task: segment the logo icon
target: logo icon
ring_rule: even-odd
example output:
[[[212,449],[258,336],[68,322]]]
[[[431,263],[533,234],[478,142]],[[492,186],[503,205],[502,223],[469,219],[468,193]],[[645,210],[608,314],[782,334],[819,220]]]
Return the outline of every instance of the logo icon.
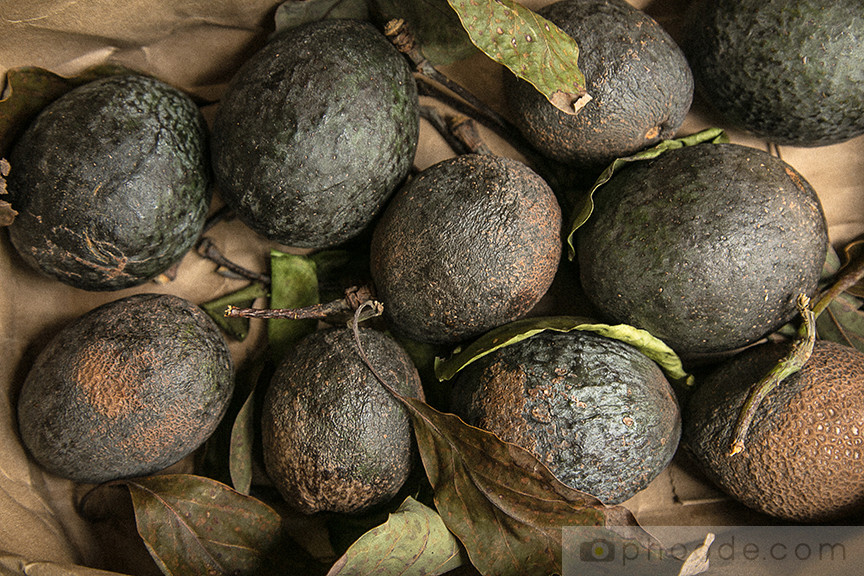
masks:
[[[608,540],[602,538],[598,538],[580,544],[579,556],[581,561],[590,562],[610,562],[614,560],[615,556],[615,550],[613,544]]]

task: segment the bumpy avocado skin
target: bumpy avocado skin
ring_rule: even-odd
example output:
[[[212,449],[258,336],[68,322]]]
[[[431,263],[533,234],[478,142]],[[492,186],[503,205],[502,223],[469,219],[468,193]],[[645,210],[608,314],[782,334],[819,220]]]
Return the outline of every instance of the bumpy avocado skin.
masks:
[[[318,331],[304,338],[286,355],[272,379],[265,397],[262,424],[264,459],[268,474],[288,504],[307,515],[322,511],[357,513],[384,502],[396,494],[409,475],[415,451],[409,416],[401,405],[380,383],[362,359],[355,343],[353,331],[347,328],[331,328]],[[361,329],[360,338],[369,361],[395,390],[405,396],[423,398],[419,376],[410,358],[392,338],[372,329]]]
[[[702,144],[669,151],[654,160],[635,163],[622,170],[595,193],[595,211],[577,232],[576,247],[583,287],[590,300],[613,321],[631,324],[650,332],[684,356],[722,352],[748,345],[794,317],[798,293],[813,294],[827,251],[827,228],[820,201],[809,184],[789,165],[761,150],[732,144]]]
[[[422,342],[452,343],[469,338],[525,314],[533,308],[552,283],[561,254],[561,211],[553,192],[541,178],[521,162],[497,156],[469,154],[443,161],[426,169],[393,197],[374,230],[371,248],[371,273],[377,294],[384,305],[384,314],[396,332]]]
[[[157,80],[144,76],[126,75],[101,79],[74,89],[45,108],[12,147],[8,183],[12,205],[19,213],[9,230],[13,245],[29,265],[52,277],[78,288],[94,291],[116,290],[140,284],[171,267],[189,250],[201,232],[210,200],[208,155],[206,148],[206,127],[198,109],[188,96]]]
[[[799,146],[818,146],[838,143],[864,133],[864,23],[864,11],[858,0],[828,2],[813,0],[704,0],[695,2],[687,14],[686,37],[682,44],[696,76],[699,91],[726,121],[775,143]]]
[[[18,425],[23,443],[35,459],[50,472],[78,482],[95,483],[157,472],[189,455],[210,436],[226,411],[234,387],[233,362],[223,335],[208,316],[191,302],[173,295],[141,294],[110,302],[78,318],[56,334],[35,361],[26,378],[17,403]]]
[[[569,333],[543,333],[499,350],[468,365],[459,375],[454,385],[453,410],[470,424],[489,430],[504,440],[521,446],[532,452],[564,483],[610,504],[622,502],[641,490],[666,467],[677,449],[681,429],[680,412],[672,389],[658,366],[635,348],[622,342],[586,332],[576,331]]]
[[[746,351],[723,364],[700,382],[684,411],[684,432],[682,446],[717,485],[746,505],[766,514],[794,522],[829,522],[860,514],[864,509],[864,468],[862,464],[861,424],[864,420],[864,355],[853,348],[817,339],[812,355],[803,369],[789,377],[767,395],[756,412],[745,441],[745,450],[734,456],[728,455],[733,429],[751,386],[766,374],[789,349],[788,344],[761,345]]]
[[[326,20],[291,29],[273,39],[240,69],[224,95],[213,125],[213,163],[218,192],[246,224],[263,236],[287,245],[310,248],[322,248],[342,243],[362,232],[411,168],[419,138],[419,112],[416,85],[407,63],[386,38],[368,23],[350,20]]]
[[[519,129],[544,154],[559,161],[595,170],[603,168],[617,157],[626,156],[674,135],[678,131],[691,104],[693,93],[693,77],[683,53],[671,37],[653,19],[622,0],[561,0],[537,10],[576,40],[580,48],[578,64],[586,79],[586,89],[592,100],[575,115],[569,115],[552,106],[533,86],[509,73],[505,75],[505,94]]]

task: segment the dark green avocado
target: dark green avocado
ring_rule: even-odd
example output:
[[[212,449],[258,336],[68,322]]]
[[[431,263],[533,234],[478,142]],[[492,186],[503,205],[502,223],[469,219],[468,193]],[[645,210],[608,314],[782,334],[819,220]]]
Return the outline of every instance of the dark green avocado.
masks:
[[[293,28],[274,38],[239,70],[222,98],[214,123],[212,155],[217,188],[223,199],[249,227],[266,237],[286,245],[321,249],[345,242],[363,231],[406,175],[413,162],[419,135],[419,111],[416,85],[406,60],[379,31],[366,22],[350,20],[324,20]]]
[[[140,284],[165,271],[182,258],[199,237],[210,201],[208,160],[206,148],[206,127],[198,108],[187,95],[153,78],[130,75],[103,78],[74,89],[45,108],[14,144],[9,157],[11,168],[8,180],[11,206],[19,213],[9,230],[11,242],[30,266],[69,285],[92,291],[116,290]]]
[[[693,3],[685,21],[685,36],[682,45],[694,71],[700,93],[725,121],[775,143],[799,146],[818,146],[838,143],[864,133],[864,7],[859,0],[701,0]]]
[[[795,316],[797,295],[814,293],[827,251],[827,227],[819,198],[803,177],[785,162],[763,151],[739,145],[707,143],[671,150],[654,160],[631,163],[595,192],[595,211],[576,234],[576,247],[582,283],[588,297],[611,321],[627,323],[646,330],[667,343],[681,356],[724,352],[744,346],[779,328]]]
[[[221,331],[203,311],[187,300],[172,295],[140,294],[117,300],[94,309],[58,331],[36,359],[25,380],[17,404],[18,424],[22,440],[32,456],[46,469],[54,474],[80,482],[95,483],[158,472],[195,451],[213,432],[226,410],[234,387],[233,362]]]
[[[656,21],[623,0],[561,0],[537,10],[541,15],[555,23],[578,43],[580,49],[578,64],[586,79],[586,88],[592,99],[575,115],[568,115],[551,105],[533,86],[509,73],[505,77],[505,95],[520,131],[544,154],[560,161],[596,171],[603,168],[616,158],[630,155],[663,139],[671,138],[679,129],[690,106],[693,94],[693,78],[685,57],[675,42]]]
[[[410,473],[414,452],[410,419],[404,408],[381,384],[361,357],[351,328],[331,328],[317,331],[300,340],[281,361],[266,393],[262,418],[264,460],[268,475],[289,505],[306,515],[321,511],[357,513],[389,500],[398,492]],[[407,353],[389,335],[370,329],[361,329],[360,339],[369,361],[396,391],[405,396],[423,398],[419,375]]]
[[[426,169],[398,192],[388,205],[373,232],[370,259],[371,274],[378,297],[384,303],[384,316],[396,332],[415,340],[432,343],[452,343],[472,337],[526,314],[548,290],[556,273],[561,253],[561,211],[554,193],[542,178],[521,162],[498,156],[470,154],[445,160]]]
[[[657,364],[629,344],[584,331],[567,333],[545,332],[482,357],[462,370],[454,384],[453,411],[468,423],[492,432],[504,440],[518,445],[534,453],[559,480],[573,488],[590,494],[609,504],[622,502],[639,492],[668,465],[677,448],[681,429],[679,408],[671,387]]]

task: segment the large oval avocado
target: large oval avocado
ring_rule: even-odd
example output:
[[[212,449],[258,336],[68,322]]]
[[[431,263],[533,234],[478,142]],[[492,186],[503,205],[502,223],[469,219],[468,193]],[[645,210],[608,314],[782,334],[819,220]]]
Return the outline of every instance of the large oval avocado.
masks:
[[[533,86],[509,73],[505,77],[505,94],[519,129],[544,154],[560,161],[595,170],[603,168],[617,157],[626,156],[674,135],[680,127],[690,106],[693,94],[693,78],[685,57],[675,42],[658,23],[623,0],[560,0],[537,11],[574,38],[580,47],[578,64],[585,76],[587,92],[593,98],[575,115],[568,115],[554,107]]]
[[[99,79],[70,91],[44,109],[12,147],[8,183],[13,208],[19,213],[9,230],[13,245],[28,264],[48,275],[73,286],[87,290],[114,290],[138,285],[168,269],[189,250],[200,234],[210,201],[208,160],[206,149],[206,127],[198,109],[188,96],[157,80],[144,76],[126,75]]]
[[[156,472],[186,457],[210,436],[226,411],[234,386],[232,359],[222,333],[207,315],[191,302],[176,296],[141,293],[111,302],[88,312],[59,331],[38,356],[24,382],[17,405],[18,423],[23,443],[38,462],[50,472],[80,482],[95,483]]]
[[[297,343],[283,359],[271,381],[265,397],[262,424],[264,459],[268,474],[288,504],[299,511],[309,514],[321,511],[356,513],[382,503],[395,495],[407,478],[411,469],[414,451],[410,420],[404,408],[381,384],[362,358],[356,344],[353,331],[348,328],[329,328],[312,333]],[[408,354],[389,336],[371,329],[361,329],[359,337],[368,360],[396,391],[406,396],[423,398],[419,376]]]
[[[581,279],[586,294],[610,319],[646,329],[684,356],[727,351],[749,344],[790,320],[797,313],[796,300],[799,293],[812,294],[821,272],[827,249],[827,227],[819,199],[805,179],[785,162],[761,150],[732,144],[701,144],[668,151],[656,159],[632,164],[617,173],[595,193],[595,211],[577,232],[576,243]]]
[[[293,28],[274,38],[238,71],[222,99],[213,127],[213,163],[218,192],[248,226],[265,237],[293,247],[320,248],[339,244],[359,234],[382,207],[412,166],[419,135],[419,113],[416,85],[406,60],[372,24],[351,20],[324,20]]]
[[[374,229],[371,248],[371,273],[377,293],[384,306],[384,313],[394,330],[415,340],[436,343],[453,343],[479,334],[523,315],[532,309],[549,288],[555,275],[561,252],[561,211],[553,192],[542,178],[521,162],[503,157],[469,154],[445,160],[428,168],[395,195]]]
[[[682,44],[694,70],[700,93],[729,122],[776,143],[800,146],[815,146],[837,143],[864,133],[864,7],[859,0],[703,0],[692,3],[685,26],[686,37]]]
[[[453,410],[470,424],[483,428],[534,453],[562,482],[611,504],[618,503],[639,492],[668,465],[677,447],[681,429],[679,408],[671,387],[656,363],[627,343],[583,331],[567,333],[545,332],[498,350],[474,362],[461,371],[454,385]]]

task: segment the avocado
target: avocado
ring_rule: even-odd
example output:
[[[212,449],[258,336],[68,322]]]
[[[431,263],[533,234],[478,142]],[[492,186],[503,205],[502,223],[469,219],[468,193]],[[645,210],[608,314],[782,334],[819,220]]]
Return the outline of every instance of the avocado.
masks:
[[[409,475],[415,453],[410,419],[404,408],[381,384],[362,358],[350,328],[326,328],[307,335],[286,354],[275,372],[265,395],[262,422],[264,461],[268,475],[287,503],[293,508],[305,514],[320,512],[358,513],[387,501],[397,493]],[[359,336],[365,353],[377,372],[387,378],[387,383],[402,395],[423,399],[419,375],[410,358],[392,338],[374,329],[362,328]]]
[[[725,362],[700,382],[684,411],[684,435],[681,445],[719,487],[746,505],[765,514],[793,522],[826,522],[859,516],[864,510],[864,476],[861,429],[864,418],[864,354],[853,348],[818,339],[812,354],[803,369],[781,382],[760,404],[746,438],[744,451],[733,456],[728,455],[733,429],[750,387],[762,378],[789,349],[788,343],[772,343],[754,347]]]
[[[684,23],[685,35],[682,45],[695,73],[699,92],[726,122],[775,143],[797,146],[820,146],[842,142],[864,133],[864,23],[864,10],[859,0],[820,1],[816,0],[698,0],[692,4]]]
[[[421,342],[445,344],[466,339],[524,315],[537,303],[551,285],[560,259],[561,247],[561,211],[554,194],[544,180],[520,161],[490,155],[468,154],[444,160],[424,170],[393,197],[373,231],[370,256],[370,272],[378,298],[384,305],[384,315],[395,332]]]
[[[202,230],[210,200],[210,176],[206,145],[206,126],[196,105],[187,95],[155,79],[136,75],[122,75],[102,78],[75,88],[46,107],[12,146],[8,187],[13,208],[19,213],[9,230],[10,240],[25,262],[37,270],[74,287],[93,291],[117,290],[141,284],[170,268],[191,248]]]
[[[657,22],[623,0],[560,0],[538,10],[539,14],[556,24],[577,42],[580,48],[578,64],[585,77],[587,93],[593,98],[575,115],[569,115],[555,108],[532,85],[510,73],[505,73],[504,93],[518,128],[531,143],[546,156],[593,171],[600,171],[616,158],[629,155],[673,136],[679,129],[691,104],[693,93],[693,77],[685,57],[675,42]]]
[[[78,482],[95,483],[156,472],[188,456],[212,434],[227,408],[234,387],[233,362],[223,335],[209,317],[193,303],[174,295],[140,294],[122,298],[93,309],[58,331],[37,357],[24,382],[17,404],[18,424],[22,441],[32,456],[49,472]]]
[[[583,289],[591,301],[610,319],[647,330],[685,357],[730,351],[752,343],[792,319],[797,312],[796,301],[798,294],[812,295],[820,275],[828,246],[826,220],[818,197],[806,180],[787,163],[761,150],[738,145],[706,143],[670,150],[653,159],[629,164],[595,192],[595,212],[577,232],[575,243]]]
[[[620,503],[639,492],[668,465],[677,448],[681,427],[679,407],[671,387],[657,364],[628,343],[584,331],[574,331],[568,333],[544,332],[498,350],[464,367],[454,383],[453,410],[469,424],[491,431],[500,438],[529,450],[563,483],[594,496],[608,504]]]
[[[278,34],[239,69],[223,96],[213,124],[212,155],[216,184],[222,198],[248,226],[266,238],[291,246],[322,249],[350,240],[366,228],[411,169],[419,138],[419,110],[416,84],[406,60],[377,29],[367,22],[336,19],[309,23]]]

